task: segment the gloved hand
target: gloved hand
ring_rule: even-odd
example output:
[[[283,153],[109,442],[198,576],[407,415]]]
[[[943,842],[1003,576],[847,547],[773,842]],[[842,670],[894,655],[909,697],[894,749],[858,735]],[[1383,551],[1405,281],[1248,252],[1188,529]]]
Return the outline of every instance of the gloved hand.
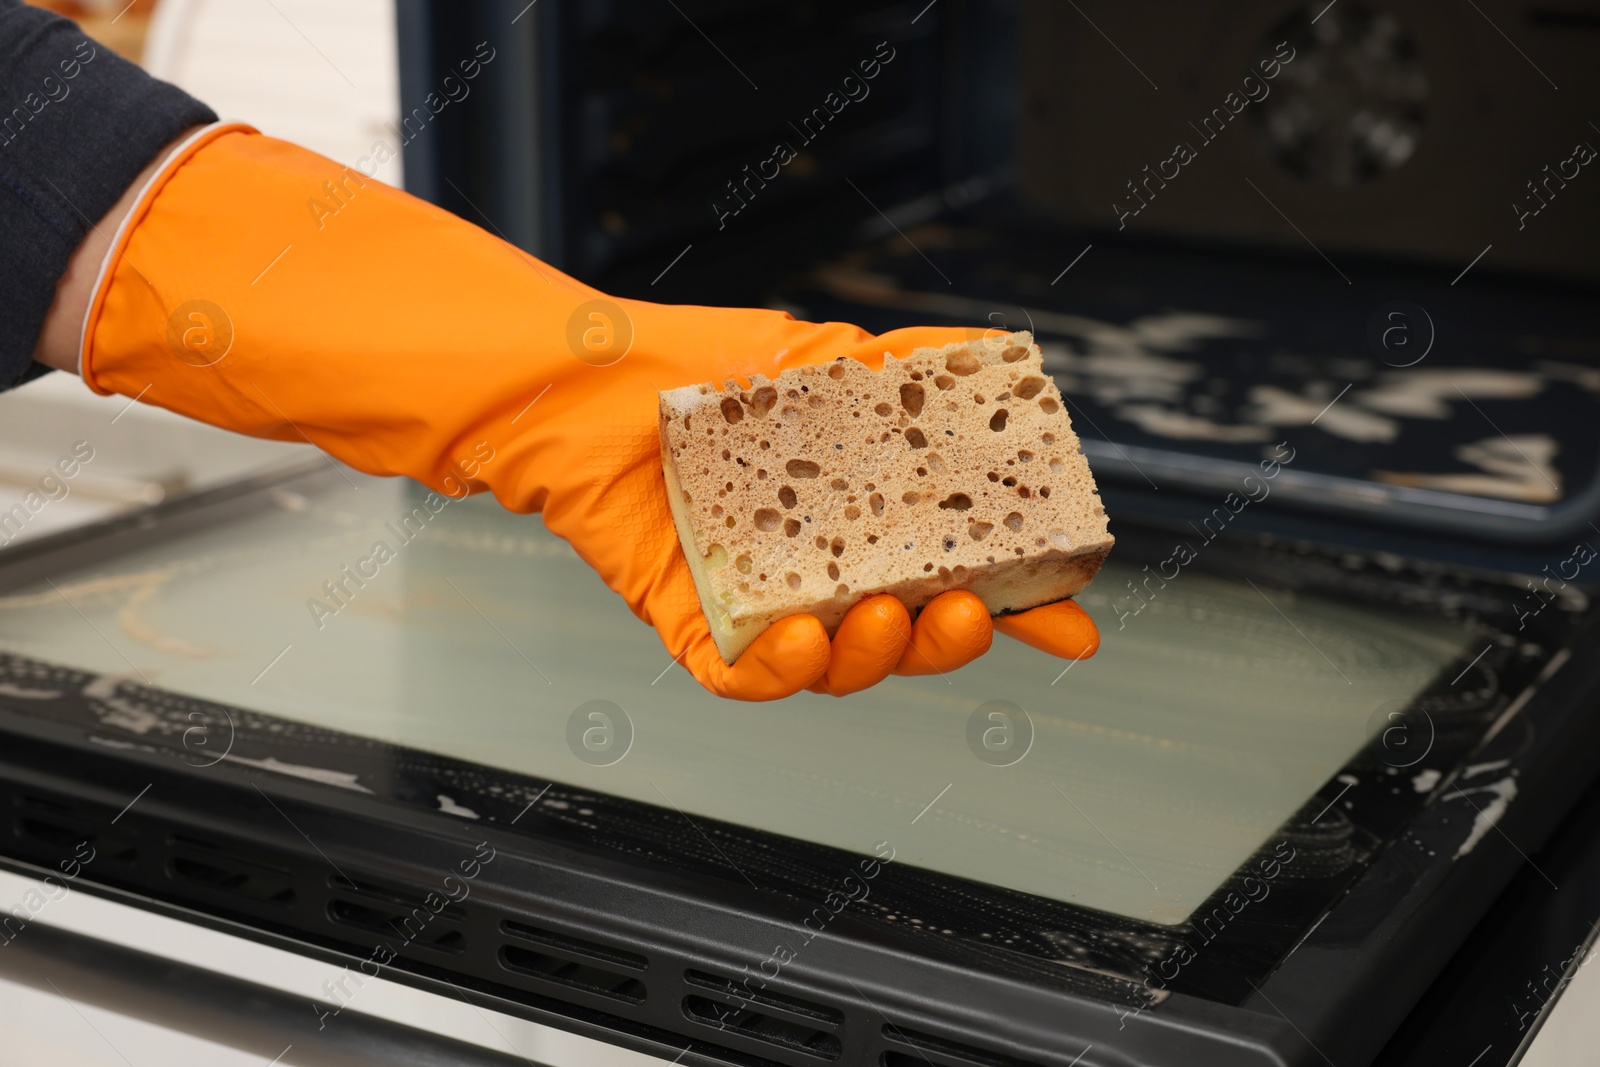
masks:
[[[451,495],[486,489],[514,512],[538,512],[661,637],[671,654],[713,693],[745,700],[779,699],[806,687],[843,696],[894,673],[951,672],[987,650],[995,627],[1057,656],[1091,655],[1099,642],[1092,620],[1070,600],[993,622],[978,597],[957,590],[938,597],[914,621],[892,596],[870,596],[848,614],[832,641],[814,616],[792,616],[770,626],[731,667],[717,653],[677,539],[665,494],[657,435],[657,391],[852,356],[877,369],[887,355],[969,337],[968,331],[916,327],[874,337],[849,324],[805,324],[777,311],[661,305],[606,297],[455,216],[293,145],[233,125],[207,131],[175,154],[137,204],[116,240],[90,307],[79,364],[85,382],[249,435],[312,443],[355,468],[377,475],[404,475]]]

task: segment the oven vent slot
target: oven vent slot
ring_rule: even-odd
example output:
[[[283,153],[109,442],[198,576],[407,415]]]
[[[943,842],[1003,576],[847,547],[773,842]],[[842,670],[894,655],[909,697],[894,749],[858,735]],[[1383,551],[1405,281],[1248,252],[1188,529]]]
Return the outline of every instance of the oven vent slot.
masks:
[[[502,944],[499,955],[501,965],[508,970],[631,1006],[645,1003],[648,988],[642,978],[650,963],[645,955],[517,920],[503,919],[499,929],[511,939]],[[564,997],[559,991],[532,989],[534,1001],[552,1012],[644,1036],[729,1067],[785,1067],[780,1061],[684,1033],[684,1028],[664,1029],[638,1019],[625,1006],[615,1009],[628,1015],[613,1015],[605,1009],[592,1007],[582,997]],[[518,983],[515,988],[530,991],[528,983]]]
[[[464,910],[453,903],[441,903],[444,899],[444,893],[425,892],[360,880],[350,879],[337,874],[329,877],[329,885],[337,895],[352,895],[368,901],[392,906],[390,909],[408,913],[413,909],[424,909],[435,917],[459,923],[465,920]],[[441,904],[437,908],[431,904]]]
[[[124,835],[111,828],[110,820],[115,814],[106,809],[65,803],[34,794],[20,794],[17,798],[14,831],[19,839],[67,858],[74,856],[78,845],[85,842],[93,849],[96,863],[103,860],[121,864],[131,864],[137,859],[137,851],[129,835]]]
[[[775,1010],[775,1001],[789,1001],[766,993],[761,1010],[696,995],[687,996],[683,1002],[683,1012],[691,1021],[827,1061],[838,1060],[842,1053],[842,1043],[835,1034],[819,1028],[819,1024],[833,1028],[838,1023],[822,1022],[812,1014],[819,1009],[826,1014],[828,1010],[805,1004],[805,1010],[793,1012],[807,1020],[803,1022],[782,1017]],[[785,1007],[779,1010],[788,1015],[793,1009]]]
[[[431,922],[425,922],[411,913],[374,908],[354,902],[336,898],[330,901],[328,912],[330,919],[336,923],[383,936],[403,939],[404,946],[417,946],[458,954],[465,948],[464,937],[459,930],[432,931],[428,929]]]
[[[446,901],[442,893],[430,893],[336,875],[329,876],[328,883],[333,892],[328,905],[328,917],[335,923],[387,937],[400,939],[406,947],[414,946],[457,954],[465,949],[465,938],[457,927],[466,917],[463,908]]]
[[[505,920],[501,924],[501,932],[528,944],[509,942],[502,945],[499,955],[501,965],[510,970],[590,993],[629,1003],[642,1003],[646,996],[646,986],[640,979],[621,971],[645,971],[648,961],[642,955],[519,921]]]
[[[891,1042],[911,1047],[916,1052],[884,1051],[879,1060],[881,1067],[983,1067],[1038,1067],[1035,1064],[916,1031],[886,1023],[882,1028],[883,1036]]]
[[[282,906],[292,905],[296,897],[291,873],[286,869],[248,859],[222,846],[196,838],[174,834],[168,839],[171,850],[166,867],[168,875],[174,879],[215,892],[258,902]]]
[[[799,1017],[830,1029],[837,1029],[843,1025],[844,1017],[842,1012],[826,1006],[764,989],[752,990],[743,984],[727,978],[701,971],[691,969],[684,972],[686,983],[717,993],[719,997],[743,1004],[747,1007],[758,1006]]]
[[[499,960],[506,969],[586,992],[629,1003],[642,1003],[646,996],[646,986],[639,979],[594,965],[570,960],[513,944],[505,944],[500,948]]]
[[[333,897],[328,904],[328,919],[338,924],[401,941],[401,950],[413,946],[457,954],[464,950],[466,940],[458,929],[441,929],[437,924],[444,914],[433,915],[425,908],[398,910],[391,907],[376,907],[356,901]]]
[[[549,930],[519,921],[506,920],[501,923],[502,932],[517,938],[544,946],[562,955],[576,956],[591,961],[630,970],[643,971],[647,966],[647,958],[640,954]]]

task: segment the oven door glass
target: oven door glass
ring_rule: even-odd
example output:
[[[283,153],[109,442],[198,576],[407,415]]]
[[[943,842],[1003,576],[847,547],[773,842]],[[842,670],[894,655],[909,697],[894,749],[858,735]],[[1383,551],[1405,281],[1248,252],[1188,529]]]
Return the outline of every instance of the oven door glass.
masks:
[[[579,558],[535,517],[512,515],[485,497],[445,504],[409,482],[348,475],[271,490],[273,506],[0,596],[0,649],[158,687],[861,853],[888,839],[904,863],[1152,923],[1183,921],[1404,704],[1480,643],[1470,625],[1387,605],[1329,599],[1205,573],[1206,541],[1189,537],[1197,559],[1165,579],[1116,553],[1080,600],[1103,628],[1100,654],[1070,667],[1000,635],[982,660],[951,675],[893,679],[845,700],[804,693],[769,705],[726,701],[707,694]],[[137,735],[139,715],[104,725]],[[272,767],[317,778],[316,768]]]

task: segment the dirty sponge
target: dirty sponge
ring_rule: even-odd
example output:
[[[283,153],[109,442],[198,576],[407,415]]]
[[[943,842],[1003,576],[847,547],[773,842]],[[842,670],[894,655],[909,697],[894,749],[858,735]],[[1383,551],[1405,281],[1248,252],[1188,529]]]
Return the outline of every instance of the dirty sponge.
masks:
[[[849,608],[870,593],[890,592],[914,612],[943,591],[966,588],[981,598],[993,614],[1024,610],[1077,594],[1092,580],[1113,545],[1103,506],[1058,392],[1029,333],[1020,332],[886,358],[879,373],[852,359],[784,371],[776,380],[755,375],[748,386],[700,384],[660,393],[660,435],[665,481],[678,534],[719,653],[731,664],[769,623],[792,614],[813,613],[832,635]]]

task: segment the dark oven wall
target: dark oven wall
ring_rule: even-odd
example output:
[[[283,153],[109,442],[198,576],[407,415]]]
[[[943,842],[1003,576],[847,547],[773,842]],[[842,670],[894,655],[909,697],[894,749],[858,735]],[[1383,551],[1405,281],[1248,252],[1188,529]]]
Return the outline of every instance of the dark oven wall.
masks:
[[[1024,91],[1019,142],[1019,183],[1030,204],[1068,225],[1140,240],[1167,238],[1310,253],[1307,242],[1335,259],[1357,256],[1414,261],[1448,279],[1492,244],[1485,268],[1592,283],[1600,281],[1600,197],[1583,192],[1583,171],[1600,143],[1600,83],[1594,58],[1600,43],[1600,3],[1595,0],[1480,0],[1471,6],[1396,0],[1170,0],[1132,5],[1106,0],[1025,0],[1022,42]]]
[[[715,303],[757,303],[786,275],[838,250],[863,224],[908,203],[938,204],[941,191],[974,177],[1002,180],[1009,169],[1019,64],[1015,34],[1018,0],[748,2],[744,0],[616,0],[608,3],[516,0],[469,5],[399,0],[403,115],[466,58],[493,48],[470,97],[406,145],[407,188],[501,235],[593,285],[621,295]]]

